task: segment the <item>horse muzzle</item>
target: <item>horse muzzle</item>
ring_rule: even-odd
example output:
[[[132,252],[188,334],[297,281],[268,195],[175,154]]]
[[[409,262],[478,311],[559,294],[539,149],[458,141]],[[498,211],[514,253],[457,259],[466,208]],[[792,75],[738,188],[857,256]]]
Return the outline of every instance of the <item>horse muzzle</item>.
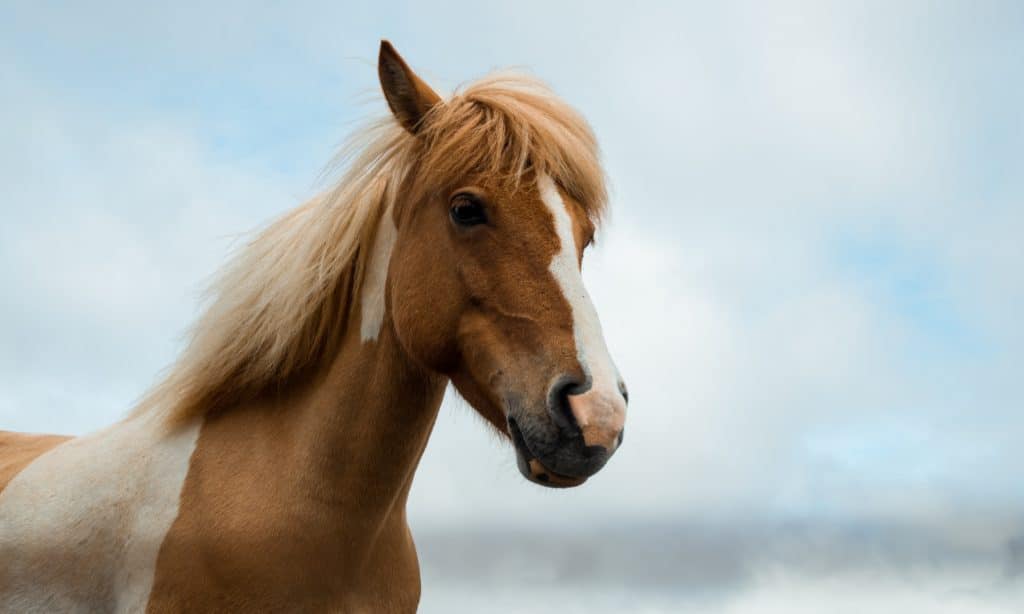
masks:
[[[519,471],[530,481],[549,487],[570,487],[579,485],[602,468],[622,443],[626,402],[623,385],[609,392],[588,386],[584,389],[569,378],[563,378],[554,385],[548,395],[547,412],[510,411],[507,418],[508,430],[515,446]]]

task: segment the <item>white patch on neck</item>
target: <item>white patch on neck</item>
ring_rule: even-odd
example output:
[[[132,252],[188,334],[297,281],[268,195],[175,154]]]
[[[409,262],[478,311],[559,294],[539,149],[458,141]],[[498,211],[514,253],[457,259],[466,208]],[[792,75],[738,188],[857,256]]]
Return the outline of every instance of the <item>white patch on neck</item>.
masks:
[[[386,283],[392,251],[397,237],[397,232],[390,206],[382,214],[376,234],[370,260],[361,290],[361,322],[360,329],[362,342],[375,341],[378,337],[383,323],[386,306]]]
[[[178,512],[181,492],[200,428],[200,421],[167,434],[155,414],[135,416],[98,432],[66,442],[44,453],[22,470],[0,494],[0,611],[145,612],[154,580],[158,551]]]
[[[540,174],[537,181],[541,198],[554,218],[556,232],[560,240],[561,248],[553,258],[549,269],[559,284],[564,295],[571,307],[577,356],[582,369],[591,379],[591,389],[598,392],[603,391],[610,395],[619,395],[618,384],[618,372],[612,361],[605,342],[598,316],[583,282],[578,263],[578,257],[572,222],[567,206],[552,179],[545,174]]]

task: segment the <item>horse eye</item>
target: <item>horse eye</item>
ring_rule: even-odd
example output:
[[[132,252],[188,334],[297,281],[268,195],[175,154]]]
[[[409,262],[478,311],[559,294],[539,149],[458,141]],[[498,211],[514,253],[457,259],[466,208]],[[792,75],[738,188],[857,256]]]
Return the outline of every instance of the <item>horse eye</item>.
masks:
[[[474,196],[465,194],[455,196],[450,209],[450,217],[455,224],[462,226],[473,226],[486,223],[487,219],[485,213],[483,204],[479,199]]]

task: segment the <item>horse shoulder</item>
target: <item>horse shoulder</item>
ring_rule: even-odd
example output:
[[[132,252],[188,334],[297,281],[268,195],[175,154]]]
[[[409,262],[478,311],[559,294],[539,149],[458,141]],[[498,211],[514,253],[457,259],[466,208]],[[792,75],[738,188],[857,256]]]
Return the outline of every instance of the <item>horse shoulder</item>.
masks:
[[[47,453],[37,452],[0,491],[0,572],[0,611],[60,610],[109,611],[137,611],[144,608],[150,590],[158,548],[177,512],[178,497],[198,430],[195,426],[172,434],[162,434],[149,420],[131,419],[89,435],[69,440],[51,439]],[[31,443],[5,434],[1,449],[5,470],[16,456],[26,456]],[[34,442],[37,449],[46,447],[44,442]]]

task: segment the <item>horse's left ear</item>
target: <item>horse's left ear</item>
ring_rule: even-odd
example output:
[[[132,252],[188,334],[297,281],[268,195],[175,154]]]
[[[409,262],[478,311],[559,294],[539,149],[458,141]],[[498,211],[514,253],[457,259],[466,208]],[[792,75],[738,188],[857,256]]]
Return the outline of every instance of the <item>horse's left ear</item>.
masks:
[[[441,102],[441,98],[424,82],[416,75],[387,40],[382,40],[379,53],[378,68],[379,77],[384,94],[389,106],[397,119],[410,133],[416,133],[423,118],[432,107]]]

